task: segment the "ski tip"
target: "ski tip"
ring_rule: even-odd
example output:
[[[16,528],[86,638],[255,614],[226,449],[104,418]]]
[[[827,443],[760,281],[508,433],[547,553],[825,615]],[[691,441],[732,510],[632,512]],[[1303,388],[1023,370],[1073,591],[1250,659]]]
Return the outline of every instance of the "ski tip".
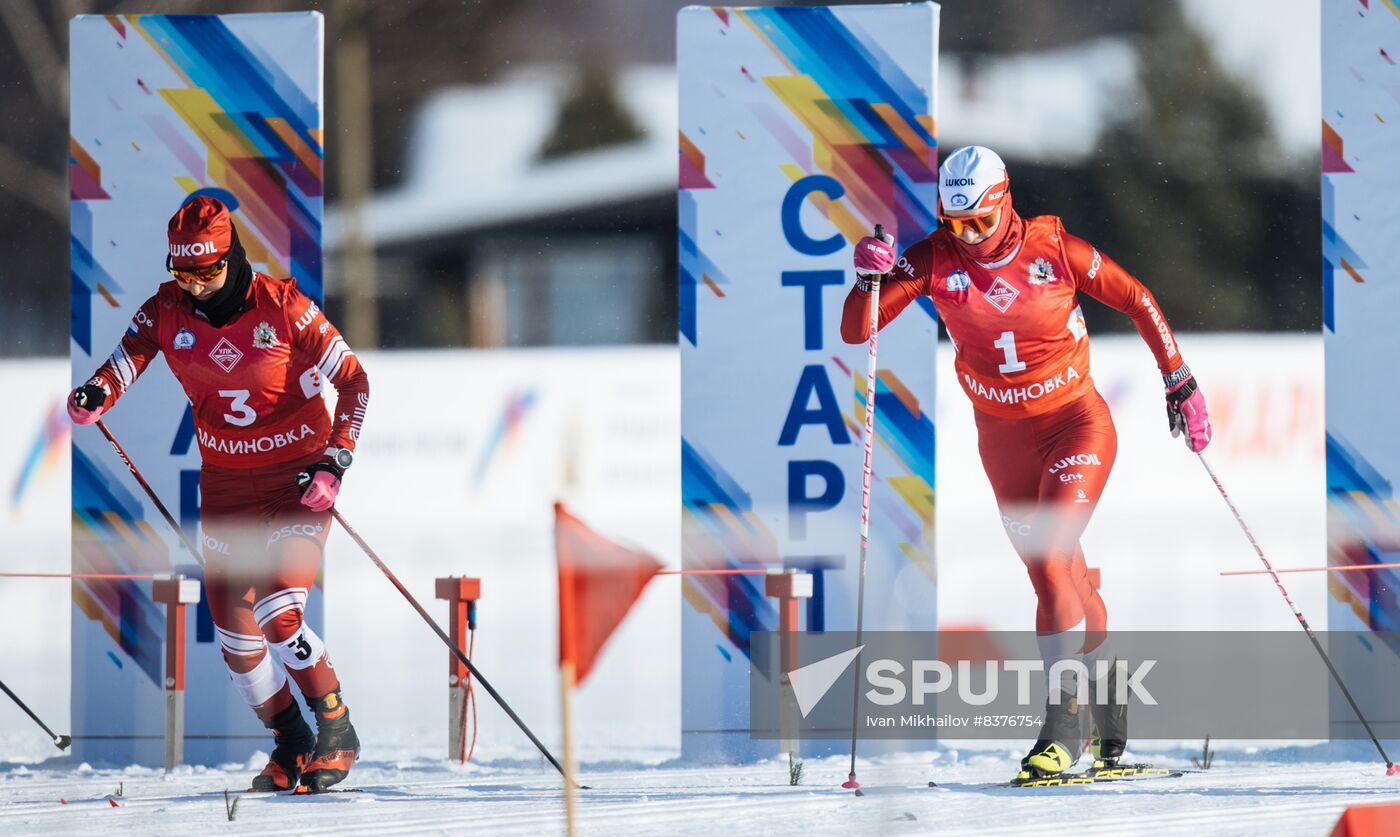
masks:
[[[67,735],[57,735],[54,740],[55,745],[61,750],[67,750],[71,744],[71,736]]]
[[[1400,766],[1393,763],[1387,764],[1386,776],[1393,776],[1400,775]]]

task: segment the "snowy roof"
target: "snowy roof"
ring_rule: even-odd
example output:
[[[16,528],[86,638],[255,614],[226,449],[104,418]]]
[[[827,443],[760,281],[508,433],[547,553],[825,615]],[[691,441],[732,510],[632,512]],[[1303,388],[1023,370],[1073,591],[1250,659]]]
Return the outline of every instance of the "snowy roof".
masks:
[[[560,102],[568,93],[571,80],[565,71],[537,67],[487,86],[447,88],[427,99],[416,116],[407,153],[407,173],[402,185],[372,197],[367,218],[372,239],[379,244],[388,244],[675,190],[678,123],[675,68],[668,66],[632,66],[621,71],[615,81],[617,96],[646,135],[642,140],[542,161],[536,156],[553,130]],[[343,234],[343,215],[335,207],[326,213],[326,245],[334,250]]]
[[[1100,128],[1120,100],[1119,93],[1131,87],[1136,66],[1135,51],[1128,41],[1121,38],[1102,38],[1065,48],[995,57],[942,54],[939,64],[938,140],[945,150],[972,143],[993,148],[1005,159],[1039,163],[1074,163],[1094,152]]]
[[[447,88],[427,98],[413,121],[403,184],[372,197],[367,220],[373,241],[384,245],[663,193],[676,188],[677,74],[672,65],[640,65],[621,69],[615,82],[619,99],[646,134],[640,141],[541,162],[537,153],[553,129],[561,100],[569,91],[572,69],[536,66],[489,85]],[[1129,81],[1133,67],[1132,48],[1122,41],[1106,40],[1061,50],[977,61],[975,85],[964,78],[963,63],[946,54],[940,64],[939,128],[944,146],[976,142],[996,147],[1009,159],[1070,162],[1091,153],[1112,85]],[[343,215],[335,207],[326,212],[327,249],[336,249],[343,233]]]
[[[427,98],[414,119],[403,184],[372,197],[368,210],[369,233],[376,244],[385,245],[665,193],[676,187],[677,88],[674,65],[637,65],[620,69],[616,79],[617,96],[646,134],[643,140],[541,161],[537,153],[553,130],[558,110],[576,71],[570,67],[532,67],[490,85],[446,88]],[[975,143],[994,147],[1009,161],[1073,165],[1093,153],[1102,124],[1132,83],[1137,58],[1127,39],[1109,37],[1052,50],[1002,56],[943,54],[939,63],[938,127],[940,144],[946,148]],[[325,233],[326,248],[336,250],[343,234],[343,214],[334,206],[327,211]]]

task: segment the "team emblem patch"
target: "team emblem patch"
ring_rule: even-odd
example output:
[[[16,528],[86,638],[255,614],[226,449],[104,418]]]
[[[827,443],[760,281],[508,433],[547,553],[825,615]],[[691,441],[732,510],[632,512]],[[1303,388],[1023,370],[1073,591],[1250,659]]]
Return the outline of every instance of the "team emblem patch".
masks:
[[[969,274],[963,270],[956,270],[948,275],[946,279],[946,291],[953,292],[965,291],[971,286],[971,282]]]
[[[1029,268],[1029,275],[1028,282],[1032,285],[1043,285],[1053,283],[1056,278],[1053,271],[1053,267],[1049,261],[1042,257],[1037,257]]]
[[[1003,279],[999,275],[984,294],[984,298],[1001,312],[1005,314],[1020,292]]]
[[[225,338],[221,338],[210,353],[209,357],[226,372],[231,372],[244,354]]]
[[[195,336],[189,329],[182,328],[177,331],[172,341],[173,349],[178,350],[188,350],[194,347],[196,340]]]
[[[252,343],[255,348],[264,349],[272,348],[278,345],[278,340],[275,328],[265,321],[256,326],[253,331],[253,338]]]

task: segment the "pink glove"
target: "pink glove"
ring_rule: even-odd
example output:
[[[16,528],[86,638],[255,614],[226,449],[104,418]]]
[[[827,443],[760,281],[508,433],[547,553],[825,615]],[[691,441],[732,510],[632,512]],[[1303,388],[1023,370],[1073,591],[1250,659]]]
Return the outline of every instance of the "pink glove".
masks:
[[[1192,452],[1199,453],[1204,450],[1211,440],[1211,428],[1205,401],[1189,369],[1184,366],[1168,377],[1168,388],[1166,396],[1169,425],[1173,438],[1185,434],[1187,444]]]
[[[864,237],[857,243],[854,254],[854,264],[857,273],[863,275],[888,273],[893,267],[896,261],[892,237],[887,234],[883,240],[872,236]]]
[[[105,410],[104,404],[108,395],[106,390],[92,382],[74,390],[67,400],[67,413],[75,425],[88,425],[96,422]]]
[[[330,468],[314,465],[308,470],[311,474],[309,482],[303,487],[301,503],[316,512],[322,512],[332,508],[336,500],[341,483],[340,479]]]

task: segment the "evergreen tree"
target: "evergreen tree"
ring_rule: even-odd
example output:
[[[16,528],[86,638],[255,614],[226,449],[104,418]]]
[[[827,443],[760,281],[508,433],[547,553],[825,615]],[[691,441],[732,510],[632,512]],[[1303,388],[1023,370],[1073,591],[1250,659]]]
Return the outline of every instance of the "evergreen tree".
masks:
[[[541,159],[555,158],[578,152],[640,139],[644,134],[616,95],[610,74],[595,65],[586,68],[578,84],[561,104],[554,127],[540,152]]]
[[[1210,330],[1315,327],[1318,319],[1316,269],[1318,254],[1315,183],[1304,165],[1283,162],[1271,137],[1266,107],[1255,92],[1223,71],[1203,34],[1190,26],[1175,1],[1150,4],[1143,32],[1136,40],[1138,63],[1135,86],[1124,95],[1093,159],[1089,186],[1094,198],[1083,205],[1102,216],[1091,221],[1113,230],[1101,245],[1126,267],[1149,284],[1177,327]]]

